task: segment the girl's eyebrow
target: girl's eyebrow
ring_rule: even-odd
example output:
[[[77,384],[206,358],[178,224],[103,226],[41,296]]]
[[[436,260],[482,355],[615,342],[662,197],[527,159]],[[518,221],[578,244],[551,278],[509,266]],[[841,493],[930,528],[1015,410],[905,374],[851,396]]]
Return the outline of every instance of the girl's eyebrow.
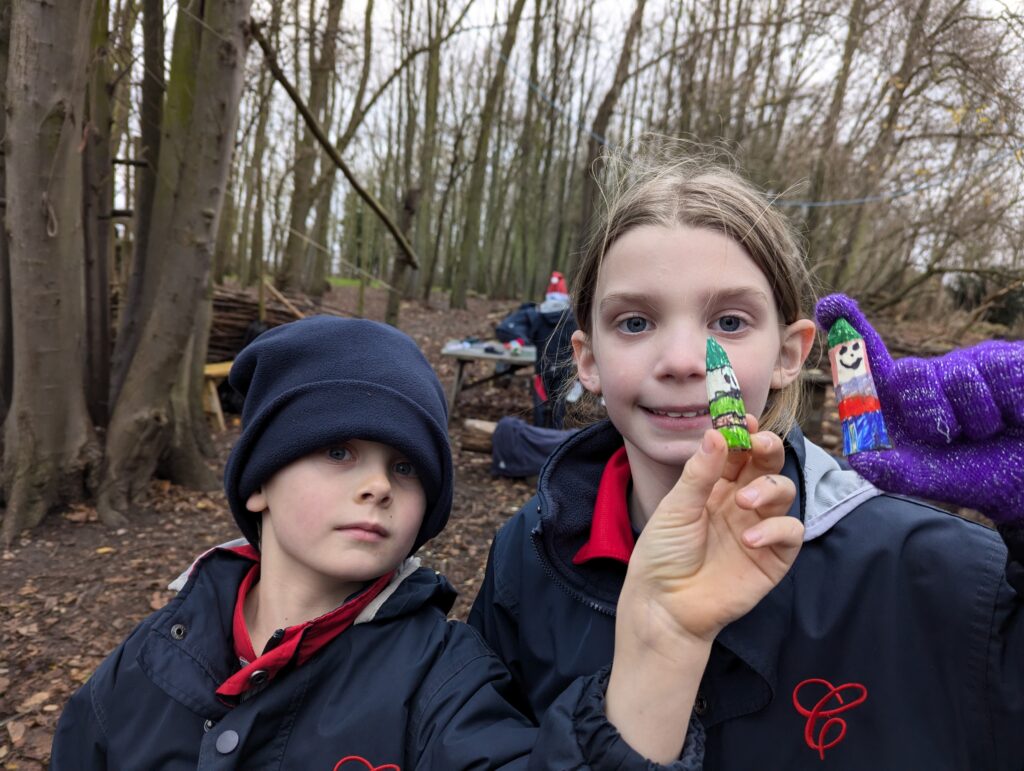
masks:
[[[606,295],[601,301],[598,309],[600,313],[605,313],[610,306],[635,306],[650,311],[656,308],[650,297],[642,293],[624,292],[618,292]]]
[[[771,306],[770,299],[761,289],[751,286],[740,286],[711,291],[706,296],[705,302],[709,306],[728,304],[732,302],[753,301],[766,308]]]

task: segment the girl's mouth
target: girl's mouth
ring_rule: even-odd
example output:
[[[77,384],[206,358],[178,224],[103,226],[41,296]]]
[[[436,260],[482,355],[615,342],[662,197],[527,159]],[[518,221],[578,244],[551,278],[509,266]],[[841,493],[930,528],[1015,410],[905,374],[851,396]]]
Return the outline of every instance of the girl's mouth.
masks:
[[[663,410],[647,407],[643,407],[644,410],[654,415],[672,418],[696,418],[709,415],[709,411],[707,407],[697,408],[687,408],[676,410]]]

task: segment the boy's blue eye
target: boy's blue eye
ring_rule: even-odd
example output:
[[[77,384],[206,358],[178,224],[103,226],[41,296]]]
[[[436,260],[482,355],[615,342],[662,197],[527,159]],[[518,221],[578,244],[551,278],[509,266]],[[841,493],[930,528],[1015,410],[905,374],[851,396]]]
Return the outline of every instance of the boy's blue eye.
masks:
[[[743,327],[745,323],[743,319],[738,316],[732,315],[725,315],[716,320],[716,323],[721,331],[727,333],[740,331]]]
[[[330,459],[336,461],[341,461],[348,460],[351,456],[350,450],[344,446],[328,447],[327,454]]]
[[[632,316],[621,321],[618,326],[622,331],[631,334],[637,334],[646,331],[648,327],[648,320],[641,316]]]
[[[406,476],[413,477],[417,476],[416,470],[412,463],[407,461],[400,461],[394,464],[394,472],[400,476]]]

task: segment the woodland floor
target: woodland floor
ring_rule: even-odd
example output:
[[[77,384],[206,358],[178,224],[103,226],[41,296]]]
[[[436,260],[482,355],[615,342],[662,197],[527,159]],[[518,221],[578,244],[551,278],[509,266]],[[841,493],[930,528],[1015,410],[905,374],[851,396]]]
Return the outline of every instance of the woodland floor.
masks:
[[[8,769],[45,769],[56,721],[67,698],[143,617],[164,605],[173,594],[165,588],[201,551],[238,535],[222,492],[199,493],[156,480],[129,529],[110,530],[97,522],[94,508],[79,506],[51,514],[40,527],[22,537],[0,558],[0,767]],[[490,455],[461,450],[462,420],[468,417],[495,420],[509,414],[531,419],[527,377],[515,377],[506,389],[489,384],[462,394],[450,427],[457,478],[453,511],[446,531],[419,552],[425,564],[445,573],[461,594],[452,615],[464,619],[482,579],[488,548],[496,530],[533,492],[528,481],[493,478],[489,473]],[[402,304],[400,327],[414,337],[435,368],[445,388],[454,380],[454,365],[439,353],[446,340],[471,336],[492,338],[494,325],[517,304],[470,298],[468,311],[449,311],[441,301],[432,309],[413,302]],[[220,456],[213,462],[219,473],[237,432],[237,417],[229,416],[229,429],[214,437]],[[354,313],[356,302],[354,289],[334,289],[324,301],[333,308]],[[365,316],[383,319],[385,296],[381,289],[367,292]],[[475,365],[474,377],[489,374],[481,363]]]

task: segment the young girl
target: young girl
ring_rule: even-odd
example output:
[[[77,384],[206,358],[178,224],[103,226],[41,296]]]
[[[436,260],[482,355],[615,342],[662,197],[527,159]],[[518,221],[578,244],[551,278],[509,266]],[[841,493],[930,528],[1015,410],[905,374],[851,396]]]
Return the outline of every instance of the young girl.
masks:
[[[682,658],[704,662],[689,735],[702,749],[705,769],[1021,769],[1024,762],[1024,622],[1020,567],[994,532],[917,502],[886,494],[805,439],[794,424],[799,372],[813,342],[814,324],[805,315],[811,296],[808,276],[787,221],[750,185],[728,170],[701,162],[667,164],[652,156],[617,161],[602,226],[582,260],[576,277],[574,354],[583,387],[604,400],[609,418],[578,433],[556,450],[539,477],[537,493],[497,535],[470,619],[508,666],[534,718],[542,723],[552,703],[574,679],[612,664],[608,691],[625,682],[650,683],[652,660]],[[900,453],[873,477],[898,490],[911,456],[924,476],[989,505],[985,512],[1019,533],[1022,454],[1021,354],[1019,345],[995,355],[1005,365],[876,367],[879,390]],[[682,526],[666,526],[669,510],[701,508],[697,485],[683,485],[710,442],[704,346],[710,334],[725,348],[738,377],[746,407],[770,433],[755,434],[755,446],[786,438],[781,478],[766,464],[753,497],[789,480],[798,490],[787,520],[804,523],[803,546],[785,577],[747,613],[697,592],[681,598],[696,576],[717,589],[747,585],[752,576],[692,566],[693,543],[718,544],[729,537],[756,548],[760,532],[736,521],[701,515]],[[915,446],[914,399],[933,389],[990,396],[989,423],[981,429],[961,414],[962,431],[938,420],[951,447]],[[854,305],[833,300],[822,316],[846,315],[868,341],[873,362],[892,363]],[[949,478],[972,462],[996,489],[964,490]],[[670,716],[645,714],[641,704],[622,704],[636,716],[632,730],[655,729]],[[777,546],[756,553],[766,566],[786,572],[789,551]],[[713,511],[734,471],[728,464],[720,481],[702,493]],[[661,685],[686,690],[694,683],[666,666]],[[649,657],[645,668],[626,663],[638,649]],[[607,711],[614,723],[621,703],[609,696]],[[950,497],[935,483],[914,488]],[[932,383],[916,382],[912,373],[932,373]]]

